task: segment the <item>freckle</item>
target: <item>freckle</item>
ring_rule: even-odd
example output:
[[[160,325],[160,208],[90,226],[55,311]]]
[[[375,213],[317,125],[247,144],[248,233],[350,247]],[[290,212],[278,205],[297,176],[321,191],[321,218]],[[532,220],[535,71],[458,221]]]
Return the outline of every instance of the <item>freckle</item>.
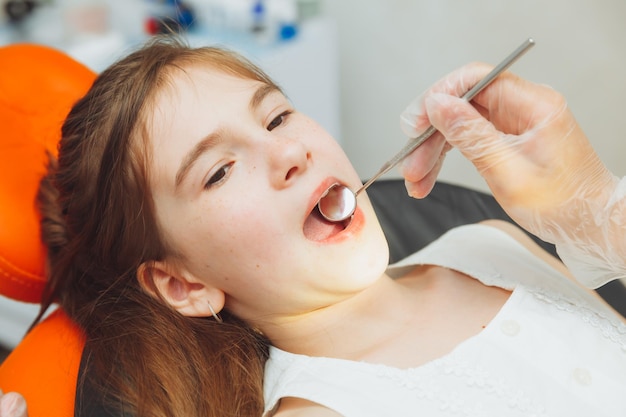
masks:
[[[258,263],[256,266],[257,269],[261,267],[260,266]]]

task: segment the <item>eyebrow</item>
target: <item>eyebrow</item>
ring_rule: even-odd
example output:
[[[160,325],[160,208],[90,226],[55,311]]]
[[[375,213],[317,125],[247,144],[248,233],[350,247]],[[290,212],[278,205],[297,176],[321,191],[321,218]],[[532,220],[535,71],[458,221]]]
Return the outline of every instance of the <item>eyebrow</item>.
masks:
[[[186,154],[176,174],[175,181],[175,190],[179,187],[194,164],[200,157],[203,154],[221,142],[225,136],[223,130],[219,129],[218,130],[209,134],[194,146],[192,150]],[[262,84],[254,93],[250,100],[249,107],[252,110],[257,109],[266,97],[273,92],[280,92],[280,89],[274,85],[268,84]]]
[[[253,95],[250,101],[249,106],[250,110],[254,110],[259,107],[259,106],[268,95],[274,92],[280,92],[280,90],[277,86],[270,84],[264,84],[258,88]]]
[[[185,177],[191,169],[193,165],[200,157],[203,154],[221,142],[224,135],[222,131],[220,130],[209,134],[194,146],[192,150],[185,156],[177,172],[175,179],[175,189],[177,189],[183,181]]]

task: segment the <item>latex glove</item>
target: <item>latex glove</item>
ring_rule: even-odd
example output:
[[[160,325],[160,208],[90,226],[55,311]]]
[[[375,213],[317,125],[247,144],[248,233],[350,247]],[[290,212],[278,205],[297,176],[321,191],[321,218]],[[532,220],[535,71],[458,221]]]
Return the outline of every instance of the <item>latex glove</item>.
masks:
[[[626,179],[620,180],[604,166],[571,113],[562,95],[550,88],[532,83],[507,72],[501,75],[489,86],[474,98],[471,105],[459,97],[486,75],[493,67],[482,64],[470,64],[450,74],[409,105],[401,117],[403,131],[413,138],[431,124],[440,131],[406,159],[401,167],[410,195],[423,198],[432,188],[446,152],[452,146],[458,148],[478,169],[498,201],[511,217],[523,227],[543,240],[556,244],[559,255],[581,282],[590,287],[597,287],[613,279],[626,277]]]
[[[24,398],[19,394],[12,392],[4,394],[0,390],[0,417],[28,417],[26,402]]]

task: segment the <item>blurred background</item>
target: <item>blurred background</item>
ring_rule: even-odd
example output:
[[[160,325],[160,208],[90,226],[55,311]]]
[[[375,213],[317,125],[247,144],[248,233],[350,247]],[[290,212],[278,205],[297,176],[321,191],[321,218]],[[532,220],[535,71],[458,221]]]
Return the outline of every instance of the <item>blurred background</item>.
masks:
[[[615,0],[596,2],[577,0],[506,2],[499,0],[265,0],[0,0],[0,46],[16,42],[37,42],[61,49],[98,72],[155,33],[170,29],[181,31],[192,44],[220,44],[239,50],[268,71],[282,86],[298,108],[316,119],[340,142],[362,178],[368,178],[406,142],[399,128],[399,115],[408,103],[438,79],[459,66],[472,61],[481,61],[496,64],[528,37],[533,37],[538,44],[510,69],[537,83],[550,85],[566,96],[572,109],[603,160],[616,175],[626,176],[625,104],[626,84],[623,74],[626,63],[626,24],[626,2]],[[36,306],[19,304],[0,297],[0,344],[9,348],[19,341],[36,310]],[[457,151],[448,154],[440,179],[488,192],[482,179]],[[387,177],[399,176],[395,169]]]

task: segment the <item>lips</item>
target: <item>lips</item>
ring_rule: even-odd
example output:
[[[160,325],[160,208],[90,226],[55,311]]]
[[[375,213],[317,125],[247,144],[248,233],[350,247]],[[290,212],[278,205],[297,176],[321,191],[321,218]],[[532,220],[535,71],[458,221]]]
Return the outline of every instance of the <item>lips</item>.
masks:
[[[331,222],[323,218],[316,205],[304,222],[303,231],[306,238],[315,241],[321,241],[326,240],[336,235],[344,230],[349,222]]]
[[[310,211],[304,222],[303,229],[303,233],[307,239],[318,242],[326,240],[333,237],[343,231],[350,223],[350,219],[342,222],[330,222],[323,217],[319,211],[317,204],[322,196],[326,194],[332,185],[342,183],[335,178],[329,177],[324,180],[316,189],[311,196],[309,203]]]

